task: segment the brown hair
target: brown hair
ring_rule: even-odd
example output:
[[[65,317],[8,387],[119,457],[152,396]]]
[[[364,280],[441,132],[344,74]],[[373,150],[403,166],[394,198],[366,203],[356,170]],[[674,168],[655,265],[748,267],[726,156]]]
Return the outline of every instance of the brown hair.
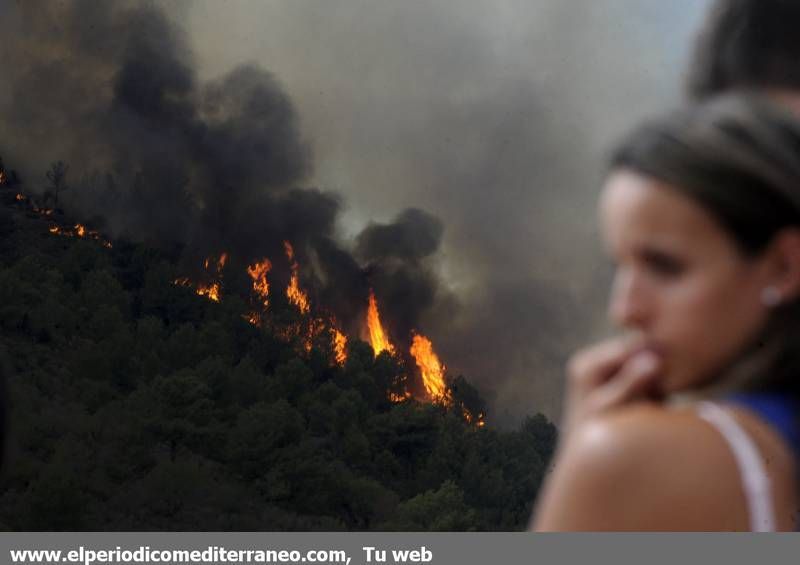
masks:
[[[797,31],[797,25],[800,20],[800,3],[796,0],[719,0],[713,4],[705,23],[696,40],[687,83],[689,95],[695,99],[702,99],[728,90],[745,88],[750,89],[771,88],[800,89],[800,35]]]

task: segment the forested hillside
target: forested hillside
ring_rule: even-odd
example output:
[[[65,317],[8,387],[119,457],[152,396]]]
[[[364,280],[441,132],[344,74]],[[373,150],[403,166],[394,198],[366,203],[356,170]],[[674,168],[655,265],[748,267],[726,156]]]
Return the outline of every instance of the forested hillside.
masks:
[[[234,286],[217,302],[186,283],[181,251],[107,237],[58,210],[35,205],[21,187],[8,182],[0,187],[0,332],[6,360],[7,427],[0,500],[0,524],[9,530],[523,530],[554,448],[556,428],[541,415],[528,417],[517,431],[498,431],[476,419],[484,404],[465,378],[447,376],[448,402],[425,402],[397,395],[396,387],[412,369],[402,358],[385,351],[376,356],[372,345],[348,335],[346,361],[335,362],[335,337],[320,333],[311,343],[303,332],[290,331],[307,316],[277,291],[256,324],[252,317],[253,297]]]

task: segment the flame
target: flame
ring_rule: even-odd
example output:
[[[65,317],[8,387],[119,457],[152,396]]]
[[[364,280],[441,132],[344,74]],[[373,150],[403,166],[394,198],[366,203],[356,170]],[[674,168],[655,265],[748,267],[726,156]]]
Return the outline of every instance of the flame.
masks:
[[[257,262],[247,267],[247,272],[253,282],[253,290],[262,300],[263,307],[267,307],[269,303],[268,297],[269,295],[269,284],[267,278],[267,273],[272,269],[272,264],[268,259],[264,258],[261,262]]]
[[[298,276],[299,267],[298,263],[294,260],[294,253],[292,245],[288,241],[284,241],[284,245],[287,257],[290,263],[291,269],[291,274],[290,283],[286,291],[288,301],[298,307],[302,314],[307,314],[310,310],[310,302],[306,293],[300,289],[299,282],[299,274]]]
[[[406,401],[410,399],[413,395],[408,391],[406,391],[402,394],[391,392],[389,393],[388,398],[392,403],[398,403]]]
[[[215,280],[208,284],[204,284],[198,283],[195,291],[199,296],[204,296],[213,301],[219,302],[221,297],[221,284],[219,280]],[[216,262],[216,269],[218,278],[222,278],[222,271],[227,260],[227,253],[222,253]],[[174,280],[173,284],[190,287],[194,285],[188,277],[183,277]],[[207,271],[212,263],[211,257],[205,259],[203,264]],[[89,232],[91,236],[97,232]]]
[[[293,271],[291,278],[289,287],[287,287],[287,296],[290,302],[296,305],[303,314],[307,314],[310,310],[310,304],[307,296],[299,287],[297,273]]]
[[[430,398],[436,402],[447,402],[448,394],[444,379],[445,367],[440,361],[433,349],[433,346],[430,340],[424,336],[415,333],[410,352],[421,372],[424,386]]]
[[[24,201],[28,199],[23,195],[24,194],[19,193],[17,193],[15,199],[16,197],[16,201]]]
[[[108,241],[103,239],[99,232],[95,230],[88,230],[83,224],[75,224],[73,228],[63,228],[58,225],[53,225],[48,228],[49,233],[66,237],[76,237],[92,239],[99,242],[105,247],[111,249],[113,245]],[[43,209],[33,206],[34,211],[43,215],[52,215],[52,209]],[[28,199],[23,195],[19,194],[15,197],[19,201],[23,201]]]
[[[199,284],[197,288],[196,293],[201,296],[205,296],[211,300],[216,302],[220,302],[221,292],[221,285],[218,279],[207,285]],[[218,277],[222,277],[222,271],[227,261],[227,253],[223,252],[216,262],[216,272]],[[211,263],[211,257],[205,259],[204,263],[204,267],[208,270]]]
[[[315,339],[327,328],[324,320],[320,318],[313,318],[308,321],[303,338],[303,347],[306,353],[310,353],[313,347]],[[300,325],[298,333],[302,333],[302,325]]]
[[[347,344],[348,340],[347,336],[337,329],[333,327],[330,330],[332,337],[334,349],[334,357],[337,364],[343,366],[347,360]]]
[[[0,170],[0,185],[5,184],[6,180],[6,175],[4,171]]]
[[[216,270],[218,273],[222,271],[227,261],[228,254],[224,251],[216,262]],[[212,262],[212,258],[210,257],[205,259],[203,264],[205,269],[208,270]]]
[[[211,300],[216,302],[220,302],[220,283],[214,282],[207,286],[203,285],[199,285],[196,291],[198,295],[207,297]]]
[[[391,355],[395,355],[395,348],[390,342],[387,334],[384,330],[381,324],[377,303],[373,291],[370,289],[369,304],[367,315],[367,324],[371,344],[376,357],[383,351],[388,351]]]
[[[478,427],[485,427],[485,420],[484,422],[485,415],[483,412],[479,412],[476,417],[466,408],[462,406],[462,417],[466,423],[470,424],[474,423]]]

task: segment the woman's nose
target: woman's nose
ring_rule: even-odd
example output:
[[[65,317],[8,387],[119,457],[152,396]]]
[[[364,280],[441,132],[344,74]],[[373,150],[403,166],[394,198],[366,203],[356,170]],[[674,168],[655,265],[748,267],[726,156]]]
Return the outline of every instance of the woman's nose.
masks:
[[[615,274],[610,297],[608,311],[609,318],[615,325],[626,328],[641,328],[646,325],[649,315],[648,299],[640,277],[630,270],[620,270]]]

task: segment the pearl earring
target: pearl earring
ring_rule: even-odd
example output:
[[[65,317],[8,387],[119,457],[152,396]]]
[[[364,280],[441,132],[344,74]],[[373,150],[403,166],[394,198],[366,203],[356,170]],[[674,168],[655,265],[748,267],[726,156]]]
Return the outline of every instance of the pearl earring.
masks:
[[[777,287],[773,286],[768,286],[763,289],[760,296],[762,304],[767,307],[772,308],[777,306],[781,303],[782,299],[781,292]]]

